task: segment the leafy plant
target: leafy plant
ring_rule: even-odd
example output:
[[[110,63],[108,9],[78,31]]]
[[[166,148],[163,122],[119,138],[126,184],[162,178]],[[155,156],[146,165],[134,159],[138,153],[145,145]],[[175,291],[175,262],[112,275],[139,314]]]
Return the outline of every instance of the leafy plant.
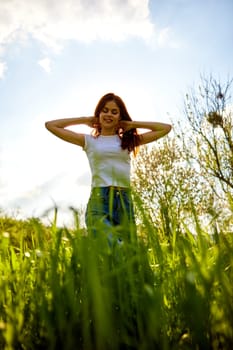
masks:
[[[162,226],[156,226],[144,216],[142,224],[145,234],[134,243],[127,242],[110,247],[104,234],[95,238],[83,235],[83,228],[77,227],[73,230],[52,226],[48,228],[36,224],[34,241],[38,243],[30,248],[23,244],[16,250],[10,243],[11,230],[7,234],[1,231],[1,263],[0,308],[1,312],[0,331],[0,346],[4,349],[84,349],[204,349],[208,348],[217,349],[221,347],[227,350],[233,344],[232,327],[232,252],[233,248],[232,235],[216,231],[214,236],[209,235],[202,226],[193,210],[193,223],[196,227],[196,235],[192,234],[188,227],[183,223],[182,231],[174,231],[171,240],[165,240],[161,234]],[[39,238],[45,230],[49,238],[42,242]],[[179,228],[177,224],[173,222],[169,226]]]

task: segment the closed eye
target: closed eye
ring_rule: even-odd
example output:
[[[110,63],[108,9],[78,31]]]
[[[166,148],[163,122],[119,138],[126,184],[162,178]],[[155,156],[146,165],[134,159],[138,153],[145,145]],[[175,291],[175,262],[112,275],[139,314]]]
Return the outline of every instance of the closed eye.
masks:
[[[116,109],[112,109],[111,112],[111,113],[115,115],[119,113],[120,112]],[[109,109],[105,107],[106,108],[103,108],[102,112],[104,113],[108,113],[109,111]]]

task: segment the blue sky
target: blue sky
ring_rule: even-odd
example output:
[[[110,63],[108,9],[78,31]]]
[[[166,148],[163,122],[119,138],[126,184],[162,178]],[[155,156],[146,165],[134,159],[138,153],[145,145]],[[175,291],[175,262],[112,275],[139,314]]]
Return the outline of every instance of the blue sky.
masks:
[[[30,216],[47,216],[47,210],[54,207],[54,202],[61,210],[60,223],[69,220],[68,206],[84,208],[90,191],[90,176],[88,164],[84,153],[80,148],[57,139],[44,128],[44,122],[49,119],[92,115],[99,98],[107,92],[113,91],[123,98],[133,119],[140,120],[151,120],[168,122],[182,117],[182,103],[184,94],[194,83],[198,82],[201,73],[211,74],[224,80],[233,76],[233,0],[159,0],[87,0],[0,0],[0,7],[0,165],[0,208],[15,215]],[[89,133],[90,129],[81,129]]]

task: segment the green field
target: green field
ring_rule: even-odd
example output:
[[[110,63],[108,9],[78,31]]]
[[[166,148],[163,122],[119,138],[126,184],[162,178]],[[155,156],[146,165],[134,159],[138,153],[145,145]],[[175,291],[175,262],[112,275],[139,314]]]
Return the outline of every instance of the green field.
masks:
[[[213,220],[211,234],[205,230],[193,211],[192,226],[193,234],[187,226],[169,222],[170,229],[169,236],[164,235],[164,224],[153,225],[144,212],[138,228],[138,240],[130,243],[117,244],[109,247],[105,234],[101,235],[94,239],[86,235],[84,229],[78,226],[72,229],[56,227],[56,220],[48,228],[37,218],[21,221],[2,215],[0,219],[0,349],[23,349],[106,350],[138,349],[142,350],[161,349],[233,349],[233,274],[232,270],[233,256],[233,239],[232,232],[220,230]]]

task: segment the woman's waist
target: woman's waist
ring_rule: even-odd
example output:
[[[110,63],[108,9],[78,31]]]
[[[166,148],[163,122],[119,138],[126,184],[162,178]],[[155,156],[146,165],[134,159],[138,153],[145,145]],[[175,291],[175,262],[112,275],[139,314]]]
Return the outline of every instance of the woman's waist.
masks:
[[[110,192],[116,192],[123,193],[123,192],[127,193],[131,193],[131,188],[129,187],[115,185],[111,185],[109,186],[96,186],[92,187],[91,191],[93,194],[96,193],[106,193],[106,194]]]

